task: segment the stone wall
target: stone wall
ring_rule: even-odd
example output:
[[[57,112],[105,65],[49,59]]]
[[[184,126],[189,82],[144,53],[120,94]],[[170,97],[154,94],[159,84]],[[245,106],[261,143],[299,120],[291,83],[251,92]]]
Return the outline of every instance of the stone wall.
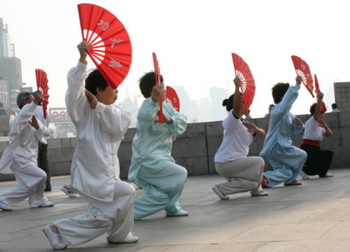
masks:
[[[174,142],[172,155],[178,164],[186,167],[190,176],[197,175],[214,174],[216,173],[213,160],[214,155],[221,143],[223,130],[221,121],[212,122],[189,124],[185,133],[178,136]],[[350,112],[342,112],[340,113],[327,113],[325,120],[334,133],[333,137],[325,139],[322,143],[322,148],[332,150],[334,154],[333,160],[331,166],[333,168],[350,168]],[[48,154],[52,172],[52,176],[63,175],[68,175],[70,172],[70,165],[72,158],[76,141],[75,138],[62,138],[58,139],[50,139]],[[131,127],[128,131],[120,147],[118,155],[119,155],[121,171],[121,178],[127,178],[131,155],[131,147],[132,139],[135,133],[135,129]],[[255,138],[251,146],[249,155],[258,155],[263,145],[263,139]],[[258,126],[266,130],[268,126],[268,119],[261,118],[251,120]],[[296,146],[300,146],[301,142],[301,134],[292,137],[293,142]],[[12,175],[0,175],[0,180],[9,180],[14,179]],[[0,142],[0,155],[8,143],[6,142]],[[305,122],[309,117],[309,115],[300,115],[299,117]],[[271,168],[266,161],[266,169]]]

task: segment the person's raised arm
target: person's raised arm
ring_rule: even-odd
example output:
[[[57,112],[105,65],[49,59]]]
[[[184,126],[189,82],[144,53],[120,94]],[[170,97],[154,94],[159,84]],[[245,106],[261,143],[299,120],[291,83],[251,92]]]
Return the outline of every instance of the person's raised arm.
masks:
[[[79,51],[80,55],[79,61],[86,65],[87,65],[87,59],[86,61],[87,55],[87,53],[90,49],[90,45],[86,42],[88,41],[82,41],[77,47]]]

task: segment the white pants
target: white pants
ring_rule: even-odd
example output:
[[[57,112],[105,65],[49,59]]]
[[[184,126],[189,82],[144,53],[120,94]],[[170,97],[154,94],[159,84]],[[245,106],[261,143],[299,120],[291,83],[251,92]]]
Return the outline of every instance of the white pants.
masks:
[[[242,192],[251,191],[252,194],[256,193],[259,189],[262,180],[262,176],[264,169],[264,162],[263,158],[256,156],[251,156],[243,158],[232,161],[226,162],[215,163],[216,170],[218,174],[225,178],[229,182],[219,184],[217,185],[221,191],[224,195],[232,194]]]
[[[89,207],[89,213],[84,214],[68,219],[62,219],[52,222],[58,229],[64,243],[68,245],[78,245],[83,244],[105,233],[108,233],[107,240],[111,242],[120,242],[124,241],[134,225],[134,201],[136,194],[134,187],[127,183],[120,180],[116,180],[114,190],[114,198],[112,202],[107,202],[94,199],[86,195],[82,194],[82,197],[86,199]]]
[[[37,207],[49,201],[44,196],[44,191],[46,184],[46,178],[47,176],[45,172],[33,164],[32,163],[18,162],[15,159],[12,164],[11,168],[14,173],[16,179],[17,187],[11,191],[0,195],[0,201],[4,202],[10,207],[28,198],[29,205],[32,207]]]

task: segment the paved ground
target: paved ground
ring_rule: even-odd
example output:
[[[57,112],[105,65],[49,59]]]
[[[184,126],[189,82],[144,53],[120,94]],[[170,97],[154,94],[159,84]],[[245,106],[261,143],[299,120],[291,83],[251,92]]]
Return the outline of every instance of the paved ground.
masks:
[[[266,197],[250,197],[249,193],[243,193],[232,196],[229,201],[221,201],[213,192],[211,188],[214,184],[223,181],[219,176],[203,176],[189,177],[181,201],[182,207],[190,213],[189,217],[175,218],[166,218],[164,211],[140,221],[135,222],[133,233],[140,237],[139,243],[131,245],[111,245],[106,243],[105,235],[81,246],[67,248],[67,251],[126,251],[153,252],[164,251],[168,252],[179,251],[242,251],[246,252],[255,251],[309,251],[350,251],[350,169],[338,169],[332,171],[335,177],[321,179],[314,177],[307,181],[303,181],[303,186],[289,187],[281,186],[267,190],[270,195]],[[23,202],[17,205],[12,212],[0,212],[0,251],[12,252],[19,251],[52,251],[48,241],[40,229],[46,224],[58,218],[69,217],[83,213],[86,209],[86,205],[80,197],[70,199],[60,191],[61,186],[69,181],[69,177],[56,177],[52,180],[54,191],[46,194],[49,199],[56,204],[53,208],[39,209],[30,209],[27,202]],[[0,187],[0,193],[10,190],[15,186],[15,182],[1,182]],[[138,189],[139,195],[143,191]]]

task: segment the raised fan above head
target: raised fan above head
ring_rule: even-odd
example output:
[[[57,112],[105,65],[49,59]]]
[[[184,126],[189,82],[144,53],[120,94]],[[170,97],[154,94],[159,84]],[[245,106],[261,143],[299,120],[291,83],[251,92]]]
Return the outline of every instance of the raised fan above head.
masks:
[[[180,110],[180,101],[178,96],[176,92],[172,87],[168,86],[166,86],[166,102],[170,103],[177,112],[181,111]]]
[[[294,56],[291,56],[297,75],[302,77],[302,82],[313,97],[314,97],[313,91],[314,87],[313,84],[313,80],[309,66],[304,60],[297,56],[293,55]]]
[[[232,53],[232,57],[236,76],[240,79],[241,83],[240,84],[240,91],[241,91],[244,103],[245,111],[248,111],[253,101],[255,94],[255,82],[253,76],[249,67],[247,63],[238,55],[234,53]]]
[[[161,83],[161,76],[159,64],[156,53],[154,52],[153,51],[152,56],[153,60],[154,68],[156,83],[158,85],[162,84]],[[162,104],[163,100],[161,96],[160,96],[158,101],[159,105],[159,111],[158,116],[159,120],[158,121],[159,123],[163,123],[163,111]]]
[[[315,93],[318,94],[321,92],[319,86],[318,80],[316,74],[314,75],[315,87]]]
[[[45,120],[47,117],[47,106],[49,102],[49,96],[48,92],[49,88],[48,84],[48,80],[46,72],[41,69],[35,69],[36,78],[37,86],[38,91],[41,91],[43,94],[42,106],[43,108],[43,113]]]
[[[87,53],[110,86],[115,89],[123,82],[129,71],[132,60],[132,51],[131,42],[127,31],[122,23],[111,13],[107,10],[99,6],[92,4],[79,4],[78,9],[81,27],[82,38],[89,43],[90,49]]]

